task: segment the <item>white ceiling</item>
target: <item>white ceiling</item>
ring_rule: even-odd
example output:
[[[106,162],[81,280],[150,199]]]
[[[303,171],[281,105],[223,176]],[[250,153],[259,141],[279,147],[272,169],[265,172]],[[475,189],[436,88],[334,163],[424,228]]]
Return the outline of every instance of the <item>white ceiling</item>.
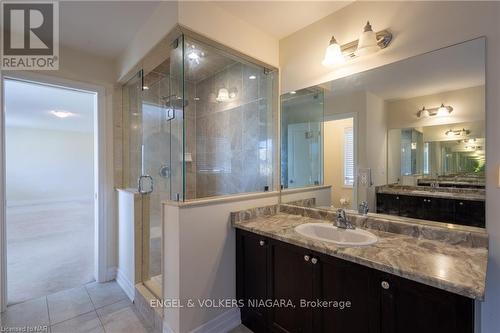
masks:
[[[7,127],[16,127],[83,132],[93,132],[93,127],[95,94],[79,91],[44,85],[12,80],[6,80],[5,85],[5,118]],[[63,118],[58,118],[50,113],[51,110],[72,112],[74,116]]]
[[[160,1],[77,1],[60,1],[60,44],[71,48],[111,59],[118,57],[125,49],[141,27],[147,22],[159,5]],[[276,38],[280,39],[348,5],[351,1],[217,1],[217,6],[255,27]]]
[[[217,3],[220,7],[250,24],[276,38],[281,39],[337,11],[353,2],[354,1],[223,1]]]
[[[60,1],[60,44],[67,46],[74,49],[83,51],[110,59],[117,57],[127,47],[138,31],[152,15],[159,3],[158,1]]]
[[[333,96],[359,91],[368,91],[385,100],[403,99],[433,94],[465,88],[485,85],[485,39],[476,39],[471,41],[452,46],[367,71],[329,82],[322,85]]]

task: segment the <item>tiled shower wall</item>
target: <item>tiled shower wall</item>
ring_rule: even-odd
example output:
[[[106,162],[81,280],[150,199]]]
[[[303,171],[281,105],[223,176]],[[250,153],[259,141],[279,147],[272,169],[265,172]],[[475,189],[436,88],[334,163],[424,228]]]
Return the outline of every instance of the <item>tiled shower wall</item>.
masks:
[[[240,63],[234,63],[215,74],[196,83],[195,87],[196,99],[195,103],[196,169],[196,198],[219,195],[264,191],[266,185],[272,188],[272,145],[273,117],[270,105],[272,96],[272,82],[269,76],[260,69]],[[235,93],[235,97],[225,102],[216,101],[217,93],[220,88],[225,88]],[[188,118],[187,135],[188,141],[191,136],[189,122]],[[255,75],[255,79],[248,78]],[[189,189],[189,177],[187,180]]]

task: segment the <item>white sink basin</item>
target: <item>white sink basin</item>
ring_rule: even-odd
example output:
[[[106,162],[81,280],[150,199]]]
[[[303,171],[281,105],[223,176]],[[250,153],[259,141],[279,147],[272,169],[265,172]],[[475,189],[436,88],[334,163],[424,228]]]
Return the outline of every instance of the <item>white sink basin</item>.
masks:
[[[357,229],[342,229],[326,223],[307,223],[299,225],[295,229],[296,232],[306,237],[313,239],[332,243],[343,246],[364,246],[376,243],[378,239],[375,235],[365,230]]]

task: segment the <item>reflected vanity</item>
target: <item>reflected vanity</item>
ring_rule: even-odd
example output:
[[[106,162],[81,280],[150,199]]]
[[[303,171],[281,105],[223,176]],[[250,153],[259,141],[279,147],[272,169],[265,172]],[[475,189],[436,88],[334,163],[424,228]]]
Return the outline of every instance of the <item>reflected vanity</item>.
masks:
[[[281,126],[281,157],[282,203],[312,206],[327,210],[344,209],[358,211],[360,204],[366,203],[371,213],[390,215],[416,223],[435,222],[485,228],[485,39],[479,38],[473,40],[315,86],[282,95]],[[311,194],[294,195],[301,188]],[[311,191],[315,186],[324,190]]]

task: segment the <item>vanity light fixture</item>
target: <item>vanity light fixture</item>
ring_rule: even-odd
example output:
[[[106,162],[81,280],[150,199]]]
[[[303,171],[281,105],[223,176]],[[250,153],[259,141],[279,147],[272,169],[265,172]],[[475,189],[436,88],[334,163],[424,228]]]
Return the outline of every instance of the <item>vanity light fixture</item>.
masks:
[[[225,102],[236,97],[237,90],[235,89],[234,89],[230,91],[226,88],[220,88],[218,91],[216,99],[217,102]]]
[[[331,66],[343,64],[346,60],[371,54],[387,47],[391,42],[393,37],[391,32],[387,30],[383,30],[376,33],[373,30],[370,22],[367,22],[359,39],[349,43],[341,45],[337,42],[334,36],[331,37],[329,44],[326,49],[324,58],[322,62],[323,66]]]
[[[75,116],[75,114],[71,112],[67,111],[63,111],[51,110],[50,113],[51,114],[59,118],[65,118],[73,116]]]
[[[229,100],[229,93],[228,89],[224,88],[220,88],[218,91],[218,93],[216,99],[219,102],[224,102],[228,100]]]
[[[462,129],[456,130],[450,129],[445,132],[445,135],[449,137],[456,136],[465,136],[470,134],[470,130],[464,128]]]
[[[453,107],[449,106],[446,106],[443,104],[440,105],[442,106],[434,108],[426,109],[425,106],[420,110],[417,113],[417,117],[420,118],[426,118],[430,116],[445,116],[449,115],[453,111]]]

